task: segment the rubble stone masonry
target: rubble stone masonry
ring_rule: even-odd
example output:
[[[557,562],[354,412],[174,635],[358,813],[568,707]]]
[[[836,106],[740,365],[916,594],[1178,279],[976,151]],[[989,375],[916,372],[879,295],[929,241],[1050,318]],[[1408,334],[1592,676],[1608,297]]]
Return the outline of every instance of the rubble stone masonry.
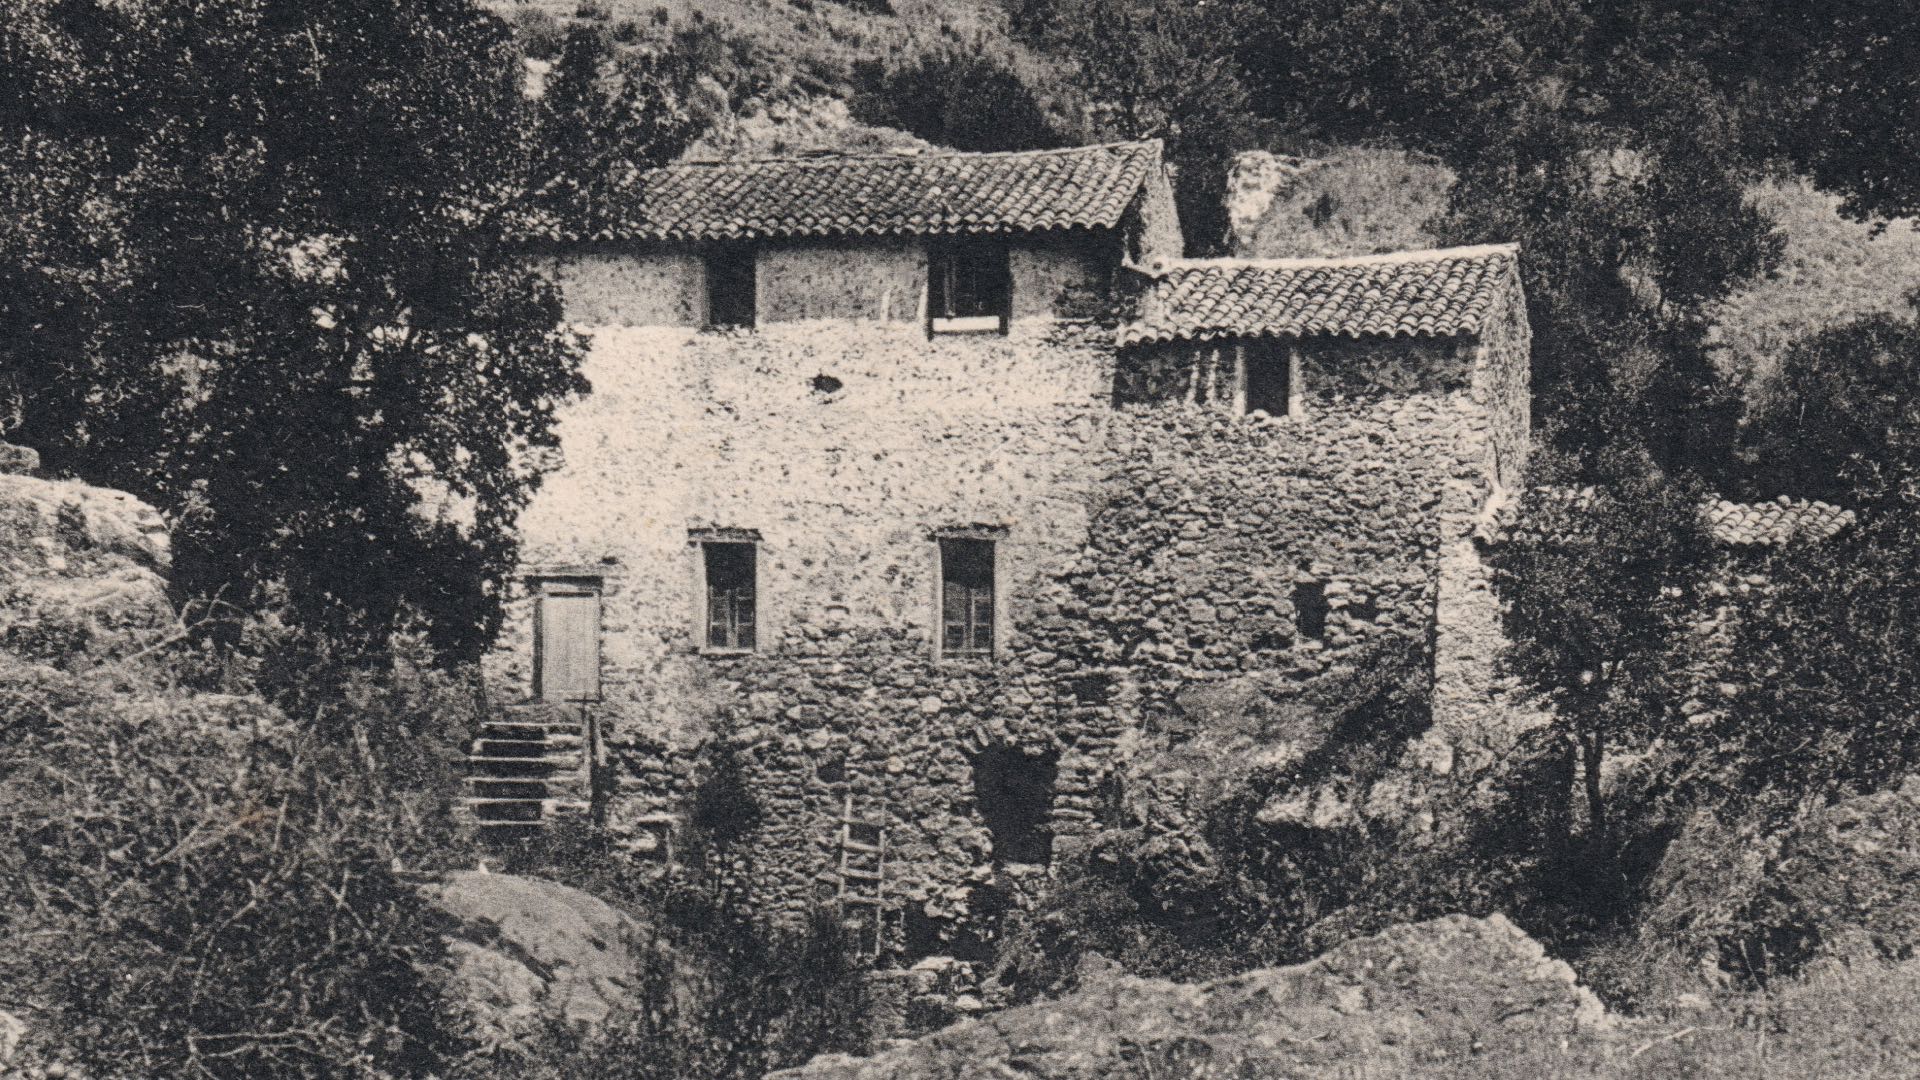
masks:
[[[1173,717],[1183,688],[1255,672],[1300,681],[1354,662],[1371,641],[1408,638],[1436,657],[1436,700],[1451,710],[1421,742],[1419,765],[1433,778],[1450,772],[1461,725],[1494,722],[1465,699],[1485,691],[1497,618],[1470,535],[1500,481],[1516,478],[1525,452],[1526,350],[1524,315],[1480,340],[1303,341],[1301,416],[1251,418],[1178,401],[1115,405],[1116,374],[1164,359],[1114,352],[1112,325],[1045,318],[1016,319],[1009,334],[928,337],[919,323],[814,319],[739,331],[623,325],[614,317],[592,327],[591,395],[563,418],[564,463],[523,518],[528,581],[550,573],[603,580],[602,681],[612,790],[608,827],[640,842],[644,815],[688,812],[699,754],[725,744],[737,757],[760,815],[736,854],[743,878],[770,916],[794,915],[836,891],[842,811],[886,824],[890,907],[933,920],[965,919],[973,888],[1001,873],[973,781],[974,756],[995,747],[1027,752],[1055,766],[1049,825],[1056,857],[1100,828],[1119,766]],[[992,659],[939,657],[939,538],[947,533],[994,539],[998,630]],[[757,546],[758,650],[718,655],[702,648],[699,539],[752,538]],[[490,664],[489,683],[504,700],[531,693],[533,597],[523,581]],[[1295,597],[1324,597],[1324,625],[1303,624]]]

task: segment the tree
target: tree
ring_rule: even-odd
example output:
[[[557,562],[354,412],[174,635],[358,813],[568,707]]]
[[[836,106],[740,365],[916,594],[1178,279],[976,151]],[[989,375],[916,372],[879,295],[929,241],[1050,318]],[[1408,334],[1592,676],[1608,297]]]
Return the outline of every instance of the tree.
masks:
[[[640,170],[662,164],[681,154],[708,126],[693,102],[698,71],[690,49],[619,49],[604,21],[577,20],[569,26],[563,47],[537,107],[534,150],[532,211],[546,215],[557,232],[588,237],[616,219],[622,192]]]
[[[858,90],[850,106],[853,117],[863,123],[900,128],[935,144],[963,151],[1043,150],[1068,144],[1072,126],[1065,118],[1050,114],[1033,88],[1005,61],[977,50],[968,52],[955,50],[922,55],[909,64],[891,67],[868,61],[855,66],[854,76]]]
[[[377,645],[406,608],[434,612],[433,641],[452,658],[472,657],[493,631],[497,587],[514,562],[513,520],[540,477],[558,403],[583,390],[580,340],[561,329],[558,293],[525,265],[508,232],[528,168],[521,65],[503,24],[461,0],[384,1],[7,0],[0,49],[0,199],[8,211],[0,245],[0,389],[12,406],[14,438],[38,446],[50,467],[134,492],[164,507],[176,527],[176,587],[245,602],[277,584],[297,619],[341,639]]]
[[[1906,443],[1920,428],[1920,332],[1912,318],[1873,314],[1813,336],[1791,347],[1771,388],[1755,405],[1742,435],[1742,466],[1749,491],[1760,496],[1783,492],[1859,507],[1885,505],[1898,491],[1905,470],[1920,463]],[[1915,295],[1915,314],[1920,316],[1920,295]]]
[[[1603,779],[1608,754],[1646,745],[1663,730],[1682,689],[1685,656],[1710,547],[1699,511],[1699,491],[1664,477],[1644,450],[1624,441],[1609,448],[1599,470],[1606,482],[1582,490],[1538,484],[1524,497],[1517,534],[1495,556],[1495,586],[1506,608],[1505,626],[1512,642],[1502,661],[1512,673],[1553,707],[1553,723],[1578,756],[1579,802],[1584,808],[1586,867],[1595,872],[1612,864],[1615,840]],[[1543,479],[1554,475],[1550,460],[1541,467]]]
[[[1873,790],[1920,767],[1920,685],[1911,658],[1920,652],[1920,592],[1914,588],[1914,553],[1920,549],[1920,328],[1907,320],[1872,315],[1809,340],[1788,353],[1778,390],[1754,418],[1747,435],[1756,478],[1796,494],[1834,500],[1856,512],[1857,524],[1830,538],[1807,539],[1771,555],[1759,569],[1766,585],[1729,598],[1738,617],[1718,678],[1738,692],[1705,722],[1680,732],[1688,767],[1678,782],[1699,788],[1703,801],[1752,803],[1776,813]]]
[[[1218,255],[1226,243],[1225,181],[1235,153],[1251,145],[1256,124],[1241,66],[1231,49],[1252,10],[1236,0],[1191,4],[1175,0],[1028,0],[1013,11],[1015,31],[1060,56],[1073,57],[1078,66],[1077,82],[1094,104],[1093,127],[1105,137],[1131,139],[1164,138],[1175,173],[1175,195],[1190,255]]]

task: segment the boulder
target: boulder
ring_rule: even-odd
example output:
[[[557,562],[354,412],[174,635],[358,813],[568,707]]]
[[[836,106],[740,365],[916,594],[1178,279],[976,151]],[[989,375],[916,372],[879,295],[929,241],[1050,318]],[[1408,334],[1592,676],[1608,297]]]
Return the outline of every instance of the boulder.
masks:
[[[546,1027],[557,1023],[590,1030],[617,1012],[637,1007],[636,981],[652,964],[672,962],[665,944],[654,942],[647,927],[589,893],[540,879],[475,871],[450,873],[422,887],[428,900],[457,924],[447,940],[451,968],[446,983],[450,1007],[463,1014],[477,1040],[489,1050],[522,1045]]]
[[[1598,999],[1576,983],[1574,973],[1502,916],[1483,918],[1455,916],[1399,927],[1340,946],[1311,961],[1193,985],[1137,978],[1099,967],[1084,972],[1078,989],[1064,997],[967,1021],[868,1058],[827,1055],[799,1068],[771,1074],[782,1080],[925,1080],[958,1076],[1019,1076],[1033,1080],[1084,1080],[1114,1076],[1286,1076],[1290,1078],[1415,1075],[1438,1064],[1497,1052],[1502,1045],[1566,1040],[1611,1023]]]
[[[126,493],[67,481],[49,480],[0,471],[0,643],[22,658],[64,666],[83,665],[140,650],[176,631],[165,577],[170,555],[166,525],[155,509]]]

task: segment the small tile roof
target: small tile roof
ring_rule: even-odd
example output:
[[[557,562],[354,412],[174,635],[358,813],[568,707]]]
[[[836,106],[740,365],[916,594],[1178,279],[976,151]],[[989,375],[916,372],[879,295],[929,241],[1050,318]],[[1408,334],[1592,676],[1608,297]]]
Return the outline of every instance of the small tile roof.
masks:
[[[1722,498],[1707,498],[1698,506],[1709,535],[1716,543],[1732,547],[1780,547],[1792,542],[1823,542],[1857,522],[1856,512],[1833,504],[1782,495],[1771,501],[1741,504]],[[1534,543],[1564,542],[1571,537],[1544,534],[1521,519],[1519,498],[1510,498],[1493,509],[1493,518],[1481,533],[1483,539]],[[1576,512],[1590,509],[1597,500],[1596,488],[1536,488],[1549,501]]]
[[[1857,515],[1851,510],[1816,500],[1796,500],[1783,495],[1772,501],[1746,504],[1721,499],[1713,500],[1704,507],[1710,533],[1719,542],[1731,545],[1755,545],[1778,546],[1797,540],[1817,542],[1830,538],[1854,522]]]
[[[1172,261],[1152,269],[1157,279],[1141,299],[1138,318],[1120,329],[1120,345],[1241,337],[1316,335],[1445,337],[1478,333],[1506,291],[1518,288],[1517,245],[1502,244],[1343,258],[1258,260],[1230,259]]]
[[[1161,168],[1162,146],[1158,139],[1051,150],[994,153],[896,152],[679,163],[640,173],[601,213],[607,220],[590,236],[570,239],[671,241],[1016,232],[1116,226],[1154,170]]]

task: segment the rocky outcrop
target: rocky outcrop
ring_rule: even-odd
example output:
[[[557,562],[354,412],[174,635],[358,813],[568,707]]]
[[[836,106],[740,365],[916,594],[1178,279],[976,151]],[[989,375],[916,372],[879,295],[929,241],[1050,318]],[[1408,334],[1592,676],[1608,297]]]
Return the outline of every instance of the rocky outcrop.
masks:
[[[30,475],[38,460],[31,451],[0,443],[0,646],[25,659],[62,665],[94,660],[136,648],[174,623],[164,576],[169,564],[168,530],[157,511],[127,493]]]
[[[1344,148],[1323,159],[1304,159],[1251,150],[1237,156],[1228,178],[1227,200],[1232,254],[1258,258],[1360,255],[1438,247],[1438,238],[1425,225],[1444,210],[1454,174],[1439,162],[1394,148]]]
[[[1030,1005],[959,1024],[870,1058],[822,1057],[798,1069],[772,1074],[784,1080],[915,1080],[964,1076],[1018,1076],[1040,1080],[1078,1080],[1116,1076],[1283,1076],[1298,1078],[1367,1075],[1418,1075],[1424,1066],[1495,1052],[1503,1044],[1562,1040],[1609,1026],[1600,1001],[1575,982],[1574,972],[1501,916],[1484,919],[1454,916],[1401,927],[1348,943],[1302,965],[1257,971],[1204,984],[1179,984],[1099,970],[1084,975],[1080,988],[1062,999]]]
[[[1827,808],[1788,836],[1769,874],[1768,898],[1759,924],[1773,931],[1771,947],[1786,950],[1780,958],[1790,963],[1800,954],[1875,954],[1892,959],[1908,959],[1920,949],[1920,776],[1895,789],[1849,799]]]
[[[589,1028],[638,1005],[635,982],[640,975],[672,961],[665,945],[651,942],[647,928],[603,901],[580,890],[534,878],[470,871],[450,874],[423,887],[430,901],[457,924],[447,940],[450,974],[447,985],[450,1006],[463,1014],[478,1042],[486,1049],[510,1047],[530,1040],[553,1023]]]

